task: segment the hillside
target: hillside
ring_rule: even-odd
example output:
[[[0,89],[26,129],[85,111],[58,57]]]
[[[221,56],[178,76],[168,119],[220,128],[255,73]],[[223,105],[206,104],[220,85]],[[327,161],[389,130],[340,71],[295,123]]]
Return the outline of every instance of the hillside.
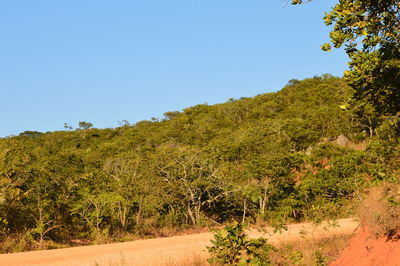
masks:
[[[84,127],[79,129],[44,133],[27,131],[17,136],[0,139],[0,234],[3,252],[23,250],[81,239],[88,239],[103,242],[109,239],[123,239],[127,235],[156,235],[168,230],[226,222],[232,219],[251,222],[262,221],[276,223],[333,218],[347,216],[353,212],[354,192],[369,183],[391,178],[392,171],[386,158],[396,152],[372,141],[350,113],[340,109],[351,91],[341,79],[327,75],[302,80],[292,80],[280,92],[263,94],[250,98],[243,98],[216,105],[197,105],[178,112],[166,112],[165,118],[139,122],[134,125],[126,125],[113,129],[99,129]],[[333,141],[342,134],[349,138],[352,145],[339,146]],[[355,145],[362,142],[372,143],[365,149],[365,145]]]

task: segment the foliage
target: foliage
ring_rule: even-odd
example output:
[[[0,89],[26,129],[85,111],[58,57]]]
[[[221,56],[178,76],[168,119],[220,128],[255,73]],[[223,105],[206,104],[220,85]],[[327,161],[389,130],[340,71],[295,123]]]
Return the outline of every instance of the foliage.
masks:
[[[325,15],[324,19],[327,26],[334,25],[330,35],[331,43],[323,44],[322,49],[327,51],[331,50],[331,44],[336,48],[344,47],[350,59],[349,66],[349,71],[345,71],[344,78],[352,88],[352,96],[348,106],[360,117],[363,126],[369,129],[372,135],[374,129],[383,121],[393,116],[397,117],[400,109],[400,1],[396,0],[339,0],[329,13]],[[300,4],[305,1],[293,0],[291,4]],[[400,123],[396,123],[397,131]]]
[[[390,124],[380,129],[381,136],[393,136],[384,141],[380,138],[363,140],[371,142],[367,149],[359,151],[337,146],[333,141],[342,133],[351,140],[360,139],[361,132],[351,113],[345,112],[338,107],[349,97],[350,90],[342,80],[328,75],[299,81],[292,81],[279,92],[262,94],[251,98],[233,99],[223,104],[194,106],[179,112],[167,112],[164,119],[139,122],[133,125],[126,123],[115,129],[84,128],[44,133],[27,131],[18,136],[0,139],[0,242],[12,235],[27,235],[42,246],[48,241],[63,243],[76,239],[86,238],[99,242],[129,234],[140,235],[156,235],[165,230],[208,225],[233,220],[251,222],[259,221],[280,224],[294,221],[326,219],[348,214],[352,210],[347,207],[357,191],[372,183],[393,179],[397,170],[395,134],[389,130]]]
[[[264,238],[253,239],[249,240],[246,234],[243,230],[243,225],[236,222],[226,226],[221,230],[214,230],[214,236],[215,240],[211,240],[212,246],[207,248],[211,256],[211,257],[208,261],[211,263],[216,263],[226,265],[272,265],[268,254],[275,249],[272,245],[268,244],[266,239]]]
[[[314,253],[315,261],[315,265],[318,266],[323,266],[327,265],[327,257],[321,253],[322,252],[318,250]]]
[[[88,129],[94,126],[93,125],[93,124],[89,122],[82,121],[78,123],[79,127],[79,129]]]

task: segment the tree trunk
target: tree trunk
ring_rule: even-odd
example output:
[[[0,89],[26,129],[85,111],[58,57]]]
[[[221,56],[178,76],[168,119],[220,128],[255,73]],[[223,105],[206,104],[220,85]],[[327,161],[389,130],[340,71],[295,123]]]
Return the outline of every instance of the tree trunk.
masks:
[[[188,213],[193,225],[197,224],[196,223],[196,220],[194,216],[191,208],[189,204],[188,209]]]
[[[142,210],[144,202],[144,196],[142,196],[140,201],[138,211],[136,217],[136,226],[140,226],[142,218]]]
[[[264,189],[264,194],[260,199],[260,214],[263,218],[265,214],[265,211],[268,199],[267,190],[268,189]]]
[[[244,199],[243,206],[243,212],[242,223],[246,222],[245,221],[246,213],[247,205],[247,201],[248,200]]]
[[[198,224],[200,220],[201,212],[201,202],[199,201],[196,205],[195,210],[195,214],[196,224]]]

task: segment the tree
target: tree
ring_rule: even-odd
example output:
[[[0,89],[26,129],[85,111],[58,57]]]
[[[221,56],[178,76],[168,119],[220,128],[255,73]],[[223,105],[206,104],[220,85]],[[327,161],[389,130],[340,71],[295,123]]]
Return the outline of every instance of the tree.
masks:
[[[203,158],[200,152],[196,149],[190,147],[174,145],[165,145],[158,148],[158,161],[162,164],[156,167],[160,176],[164,182],[164,186],[168,195],[174,195],[176,202],[180,202],[181,208],[186,212],[185,214],[190,220],[193,225],[198,225],[202,217],[202,213],[205,208],[211,208],[215,202],[225,197],[230,192],[225,190],[224,182],[218,174],[218,168],[211,162]]]
[[[64,123],[64,129],[67,130],[71,130],[74,128],[67,123]]]
[[[37,235],[39,240],[39,246],[42,250],[44,247],[44,241],[46,236],[53,230],[61,227],[53,217],[51,217],[54,213],[54,208],[56,204],[52,198],[48,195],[50,190],[49,185],[45,183],[47,179],[38,177],[40,178],[32,178],[35,183],[29,192],[33,195],[27,195],[33,202],[28,205],[31,211],[32,211],[31,215],[35,222],[35,225],[31,232],[32,235]]]
[[[324,18],[326,25],[334,25],[330,35],[330,43],[323,44],[322,49],[328,52],[332,47],[339,48],[344,46],[350,60],[349,65],[349,70],[344,72],[344,77],[353,90],[353,94],[349,102],[348,107],[352,108],[358,115],[365,116],[365,112],[371,113],[371,105],[377,117],[397,116],[400,112],[400,0],[340,0]],[[304,0],[292,0],[292,4],[302,4]]]
[[[117,217],[118,221],[122,230],[126,230],[134,224],[135,229],[136,232],[140,232],[143,228],[147,214],[153,209],[155,209],[164,202],[159,197],[159,183],[156,183],[154,178],[152,178],[152,167],[151,162],[140,157],[137,154],[129,153],[120,158],[107,159],[103,166],[103,170],[112,182],[112,188],[113,192],[118,194],[121,198],[117,207],[113,209],[114,212],[112,216]]]
[[[94,126],[93,125],[93,124],[89,122],[81,121],[80,120],[79,124],[78,124],[80,129],[88,129]]]
[[[124,200],[121,196],[114,192],[97,192],[89,191],[89,189],[83,189],[79,190],[81,200],[76,202],[72,210],[72,214],[80,216],[86,223],[89,227],[97,241],[100,240],[103,235],[109,233],[105,229],[104,222],[105,218],[109,218],[112,214],[117,212],[116,209],[120,208],[121,204]]]

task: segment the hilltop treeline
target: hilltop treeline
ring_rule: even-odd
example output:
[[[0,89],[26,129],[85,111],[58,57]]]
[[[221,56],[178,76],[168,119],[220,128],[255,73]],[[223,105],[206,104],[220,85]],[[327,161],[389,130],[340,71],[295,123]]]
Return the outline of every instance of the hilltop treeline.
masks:
[[[126,125],[113,129],[93,129],[90,123],[82,123],[82,129],[43,133],[27,131],[17,136],[0,139],[0,236],[3,240],[10,236],[20,236],[19,248],[33,241],[42,245],[44,241],[65,242],[74,239],[96,239],[127,234],[152,234],[162,228],[179,228],[225,222],[229,220],[285,222],[346,215],[352,211],[349,201],[361,187],[368,183],[391,178],[387,160],[396,150],[373,142],[368,146],[364,143],[371,133],[356,117],[340,108],[349,96],[351,90],[341,79],[327,75],[302,80],[292,80],[279,92],[262,94],[252,98],[243,98],[216,105],[202,104],[185,109],[181,112],[166,112],[165,118],[139,122],[134,125]],[[347,136],[351,145],[339,146],[333,142],[340,135]]]

